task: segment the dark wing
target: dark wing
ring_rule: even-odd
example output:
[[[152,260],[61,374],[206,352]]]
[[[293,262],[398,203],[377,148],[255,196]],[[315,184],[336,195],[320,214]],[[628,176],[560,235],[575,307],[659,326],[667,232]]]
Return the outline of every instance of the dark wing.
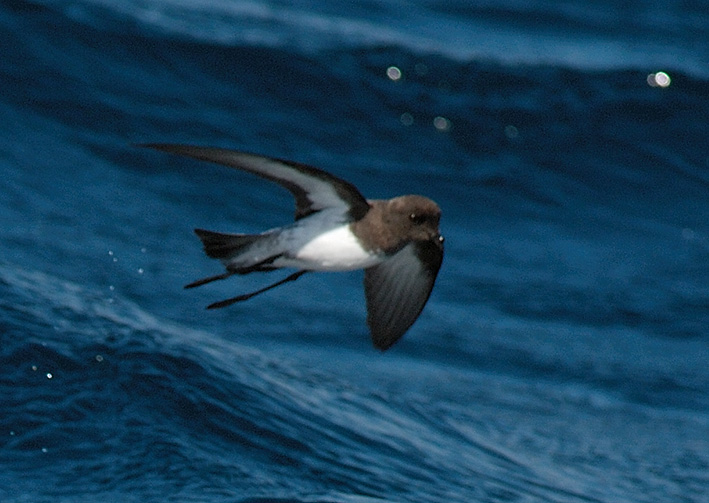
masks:
[[[375,347],[383,351],[389,348],[403,335],[419,316],[431,293],[443,256],[443,247],[441,242],[411,242],[396,254],[379,265],[366,269],[364,282],[368,316],[367,320]]]
[[[322,170],[303,164],[221,148],[193,146],[176,144],[162,144],[154,143],[139,145],[146,147],[220,164],[248,172],[280,184],[293,194],[296,204],[295,220],[299,219],[326,208],[342,208],[354,220],[358,220],[364,216],[369,208],[368,203],[355,186]]]

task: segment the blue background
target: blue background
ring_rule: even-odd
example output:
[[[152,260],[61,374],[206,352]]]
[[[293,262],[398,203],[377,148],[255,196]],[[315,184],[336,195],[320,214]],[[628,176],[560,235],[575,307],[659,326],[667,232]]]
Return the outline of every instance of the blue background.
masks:
[[[204,0],[0,1],[0,499],[4,502],[184,501],[249,502],[704,502],[709,498],[709,125],[709,8],[705,2],[379,0],[354,3]],[[287,192],[250,175],[132,147],[133,143],[158,141],[226,146],[311,163],[353,182],[370,199],[420,192],[440,203],[447,252],[436,287],[420,319],[396,346],[382,355],[368,341],[360,272],[313,274],[235,307],[207,313],[207,303],[258,288],[274,278],[252,275],[184,292],[183,284],[220,271],[220,265],[204,257],[192,228],[255,233],[292,220],[292,200]],[[668,87],[650,86],[647,75],[663,71],[672,79]],[[402,72],[398,81],[386,75],[392,65]]]

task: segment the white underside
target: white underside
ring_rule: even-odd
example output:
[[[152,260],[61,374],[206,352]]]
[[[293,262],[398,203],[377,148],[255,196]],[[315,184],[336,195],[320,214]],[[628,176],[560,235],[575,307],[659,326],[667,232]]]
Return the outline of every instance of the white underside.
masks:
[[[328,271],[340,271],[367,268],[382,262],[384,257],[380,255],[372,254],[363,249],[359,242],[351,231],[349,225],[345,224],[323,233],[316,235],[298,247],[290,253],[290,257],[279,258],[274,264],[280,267],[292,267],[311,270]]]

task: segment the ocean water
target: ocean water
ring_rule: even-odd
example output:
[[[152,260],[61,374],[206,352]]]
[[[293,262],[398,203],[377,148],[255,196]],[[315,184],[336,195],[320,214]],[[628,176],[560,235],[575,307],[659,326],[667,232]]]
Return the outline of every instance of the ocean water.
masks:
[[[211,0],[0,1],[0,501],[5,502],[586,502],[709,502],[709,139],[709,5],[705,2],[371,0],[357,3]],[[185,292],[183,284],[220,271],[220,265],[204,256],[192,228],[253,233],[291,221],[293,204],[288,192],[247,174],[137,148],[139,142],[183,142],[231,147],[313,164],[353,182],[371,199],[420,192],[440,203],[447,252],[435,289],[421,317],[401,341],[385,354],[372,349],[366,327],[361,272],[312,274],[240,305],[214,312],[203,309],[210,302],[259,288],[274,278],[255,274]]]

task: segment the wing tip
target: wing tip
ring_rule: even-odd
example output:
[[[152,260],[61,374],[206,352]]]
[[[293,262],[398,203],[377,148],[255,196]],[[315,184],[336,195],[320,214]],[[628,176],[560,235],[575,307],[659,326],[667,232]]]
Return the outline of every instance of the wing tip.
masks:
[[[398,340],[398,338],[392,341],[378,341],[373,339],[373,347],[383,353],[385,352],[393,346]]]
[[[164,149],[165,146],[170,144],[156,142],[134,142],[136,143],[131,143],[131,146],[137,148],[147,148],[160,150]]]
[[[368,323],[370,330],[370,334],[372,343],[375,348],[382,352],[385,352],[398,342],[409,329],[410,325],[401,330],[401,327],[395,327],[377,326],[373,324],[371,318],[368,317]]]
[[[139,143],[132,143],[131,146],[138,148],[143,148],[161,151],[169,153],[188,155],[189,150],[201,147],[192,147],[188,145],[171,143],[151,142],[141,142]]]

